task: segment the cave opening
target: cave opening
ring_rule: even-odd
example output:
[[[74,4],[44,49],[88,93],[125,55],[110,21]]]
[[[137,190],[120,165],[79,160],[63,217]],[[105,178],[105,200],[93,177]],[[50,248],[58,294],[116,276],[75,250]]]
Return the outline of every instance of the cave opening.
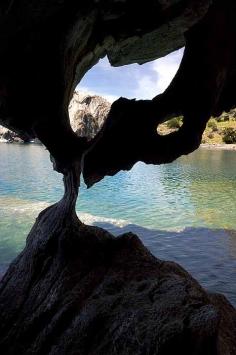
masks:
[[[81,81],[77,86],[69,107],[70,122],[73,130],[80,136],[86,136],[90,139],[96,135],[103,124],[112,103],[120,97],[125,97],[129,99],[146,100],[150,100],[159,94],[165,91],[174,77],[178,69],[183,56],[184,47],[171,53],[164,57],[141,65],[137,64],[131,64],[118,67],[111,66],[107,57],[102,59],[87,72]],[[99,100],[93,99],[94,96],[98,97]]]
[[[10,6],[0,6],[1,37],[0,42],[0,122],[26,139],[38,137],[48,149],[55,170],[63,174],[64,194],[56,203],[43,206],[26,240],[25,246],[8,268],[0,282],[0,352],[7,355],[48,354],[114,355],[146,353],[153,355],[174,353],[204,355],[230,355],[236,353],[235,334],[236,330],[235,293],[234,277],[236,264],[235,249],[235,191],[236,157],[233,149],[201,147],[198,151],[205,128],[209,128],[211,137],[217,135],[224,124],[232,124],[233,120],[216,119],[223,111],[230,112],[235,106],[235,92],[236,34],[235,21],[236,5],[234,0],[167,1],[98,0],[77,2],[55,1],[10,1]],[[80,129],[80,137],[71,129],[68,112],[69,101],[76,84],[95,63],[106,55],[114,66],[146,62],[170,53],[186,45],[179,69],[167,89],[152,96],[152,87],[158,84],[153,66],[149,76],[141,80],[139,75],[121,74],[121,80],[127,79],[120,98],[113,102],[102,128],[96,127],[90,140],[85,137],[91,127],[91,113],[87,112],[85,121],[89,129]],[[3,158],[0,162],[1,227],[10,223],[4,218],[10,215],[16,228],[11,235],[4,236],[8,250],[13,250],[18,227],[26,224],[23,217],[26,209],[31,213],[34,208],[34,198],[55,184],[44,178],[52,168],[44,164],[44,151],[29,145],[12,145],[5,143],[0,148]],[[79,207],[80,212],[88,203],[89,211],[94,211],[96,226],[93,216],[85,223],[78,218],[76,206],[81,172],[88,190],[82,185],[79,203],[83,202],[82,193],[86,196],[87,202]],[[163,135],[158,134],[157,127],[168,121],[179,128]],[[102,93],[120,97],[115,81],[108,79],[113,92]],[[41,187],[35,183],[35,176],[41,163],[43,168],[40,174]],[[131,99],[133,86],[143,94],[136,100]],[[227,126],[227,141],[234,139],[234,128]],[[107,208],[100,220],[96,216],[96,209],[101,212],[101,206]],[[32,200],[21,202],[29,189],[32,194]],[[82,97],[82,105],[91,105],[91,97]],[[105,59],[99,63],[105,72],[110,70]],[[14,158],[14,164],[8,164],[11,154]],[[23,180],[28,185],[22,193]]]

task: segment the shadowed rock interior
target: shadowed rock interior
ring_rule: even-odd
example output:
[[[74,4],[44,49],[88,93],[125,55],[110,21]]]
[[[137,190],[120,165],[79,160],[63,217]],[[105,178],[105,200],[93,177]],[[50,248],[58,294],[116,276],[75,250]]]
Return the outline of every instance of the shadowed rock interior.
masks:
[[[89,187],[107,175],[113,175],[121,170],[128,170],[138,161],[155,164],[169,163],[181,155],[190,153],[199,146],[204,129],[209,118],[235,106],[236,52],[236,4],[234,0],[148,0],[144,1],[122,0],[85,0],[79,1],[51,0],[46,2],[42,0],[6,1],[0,5],[0,123],[27,139],[38,137],[49,150],[55,168],[64,174],[65,192],[63,199],[40,214],[27,239],[26,247],[10,266],[0,284],[1,333],[0,348],[2,354],[132,354],[235,355],[236,311],[223,296],[207,294],[191,276],[176,264],[155,259],[134,235],[126,234],[116,239],[104,230],[83,225],[76,216],[75,208],[81,170]],[[69,123],[68,106],[74,89],[86,72],[106,54],[113,66],[135,63],[141,64],[165,55],[184,46],[185,50],[179,70],[166,91],[150,100],[130,100],[122,98],[114,102],[102,129],[91,141],[75,135]],[[157,125],[176,115],[184,115],[183,124],[178,131],[165,136],[158,136]]]

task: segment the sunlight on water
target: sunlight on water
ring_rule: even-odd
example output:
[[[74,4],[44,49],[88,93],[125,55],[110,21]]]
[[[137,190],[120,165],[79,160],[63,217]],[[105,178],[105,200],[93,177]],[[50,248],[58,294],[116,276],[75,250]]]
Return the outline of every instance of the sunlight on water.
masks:
[[[224,292],[232,301],[236,302],[235,274],[236,266],[236,201],[235,197],[236,183],[236,152],[201,149],[191,155],[183,157],[171,164],[159,166],[147,166],[141,163],[136,164],[131,172],[122,172],[113,177],[107,177],[88,191],[82,182],[77,209],[79,215],[84,223],[93,224],[105,227],[113,233],[118,234],[127,231],[132,231],[140,236],[147,247],[158,257],[171,259],[181,263],[189,271],[204,285],[213,291]],[[43,147],[35,145],[14,145],[1,143],[0,148],[0,263],[2,271],[24,246],[26,236],[40,211],[61,198],[63,194],[63,187],[61,175],[52,171],[48,153]]]

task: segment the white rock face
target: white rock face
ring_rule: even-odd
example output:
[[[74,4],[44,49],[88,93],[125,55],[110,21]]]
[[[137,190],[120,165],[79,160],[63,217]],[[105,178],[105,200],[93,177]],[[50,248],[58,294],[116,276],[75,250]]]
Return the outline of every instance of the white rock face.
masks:
[[[2,126],[0,126],[0,136],[4,135],[5,133],[9,131],[8,129]]]
[[[20,137],[17,136],[17,134],[8,129],[3,126],[0,125],[0,142],[23,142]]]
[[[75,91],[72,99],[69,106],[69,113],[71,126],[74,131],[80,136],[85,136],[92,139],[100,129],[110,109],[111,104],[105,99],[99,96],[86,94],[88,93]],[[0,125],[0,141],[13,141],[11,142],[20,141],[16,134],[12,132],[8,129]]]
[[[106,117],[110,109],[111,104],[105,99],[99,96],[94,95],[92,96],[82,92],[74,92],[74,94],[69,106],[69,113],[71,125],[72,129],[80,136],[85,136],[89,138],[94,137],[99,130],[103,124]]]
[[[0,142],[7,142],[7,139],[4,138],[6,133],[9,131],[8,129],[2,126],[0,126]]]

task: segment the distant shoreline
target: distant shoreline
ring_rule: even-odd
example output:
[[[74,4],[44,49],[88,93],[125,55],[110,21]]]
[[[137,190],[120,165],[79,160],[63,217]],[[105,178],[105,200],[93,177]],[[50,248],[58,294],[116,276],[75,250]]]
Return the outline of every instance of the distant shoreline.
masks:
[[[15,144],[22,144],[20,145],[29,144],[37,145],[41,145],[43,144],[39,141],[26,141],[28,142],[20,141],[16,141],[18,140],[14,141],[14,140],[10,141],[3,138],[0,138],[0,143]]]
[[[200,148],[206,149],[219,150],[231,150],[236,151],[236,144],[220,144],[216,143],[214,144],[206,143],[202,143],[200,146]],[[28,143],[14,141],[10,142],[4,139],[0,138],[0,143],[17,144],[33,144],[42,145],[42,143],[40,142],[26,142]]]
[[[216,144],[218,143],[214,144],[204,143],[205,144],[201,144],[200,147],[206,149],[224,150],[235,150],[236,152],[236,144]]]

